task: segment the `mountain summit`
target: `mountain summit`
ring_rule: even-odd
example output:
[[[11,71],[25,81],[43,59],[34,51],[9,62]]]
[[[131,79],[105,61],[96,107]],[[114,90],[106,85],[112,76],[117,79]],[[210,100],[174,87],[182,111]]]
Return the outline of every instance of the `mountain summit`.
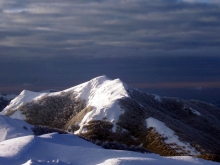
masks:
[[[24,120],[33,125],[40,125],[64,129],[68,131],[79,135],[94,141],[113,141],[129,145],[141,146],[153,152],[166,156],[190,155],[218,161],[220,161],[220,139],[220,108],[210,104],[194,100],[184,100],[177,98],[160,97],[156,95],[143,92],[131,87],[124,83],[119,79],[112,80],[104,76],[100,76],[89,81],[71,88],[58,92],[33,92],[24,90],[14,99],[10,103],[1,113],[1,114],[15,118]]]

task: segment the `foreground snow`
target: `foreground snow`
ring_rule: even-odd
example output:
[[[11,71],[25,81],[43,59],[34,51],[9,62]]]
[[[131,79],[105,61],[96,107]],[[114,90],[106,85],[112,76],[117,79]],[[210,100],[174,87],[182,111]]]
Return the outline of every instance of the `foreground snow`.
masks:
[[[16,119],[12,119],[8,117],[0,115],[0,165],[53,165],[57,164],[64,165],[129,165],[144,165],[148,164],[155,165],[177,165],[175,164],[182,165],[220,165],[219,163],[208,161],[201,159],[194,158],[189,156],[169,157],[163,157],[156,154],[143,154],[129,151],[125,151],[107,150],[95,145],[80,138],[74,135],[68,134],[60,134],[56,133],[48,134],[40,136],[34,136],[31,130],[32,126],[23,121]],[[147,121],[149,125],[153,122],[156,122],[156,125],[160,125],[155,129],[164,124],[157,121],[151,119],[151,121]]]
[[[106,150],[102,148],[84,140],[74,135],[51,133],[53,134],[48,134],[37,137],[32,135],[21,137],[16,138],[0,142],[0,164],[3,165],[8,165],[6,164],[15,165],[23,164],[28,165],[42,165],[55,164],[68,165],[66,164],[75,165],[123,165],[147,165],[145,164],[158,165],[174,164],[183,165],[192,165],[196,164],[205,165],[215,165],[220,164],[213,162],[195,158],[187,156],[177,157],[162,157],[158,155],[154,154],[144,154],[127,151]]]
[[[16,119],[12,119],[8,117],[0,115],[0,142],[4,140],[11,139],[17,137],[25,136],[27,135],[31,135],[34,133],[31,130],[31,125],[23,121]]]

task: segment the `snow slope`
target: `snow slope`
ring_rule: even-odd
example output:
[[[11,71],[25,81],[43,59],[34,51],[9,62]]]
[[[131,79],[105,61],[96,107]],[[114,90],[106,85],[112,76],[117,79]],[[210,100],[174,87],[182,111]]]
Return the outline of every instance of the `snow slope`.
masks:
[[[8,110],[17,108],[18,107],[24,103],[31,102],[32,100],[36,100],[41,97],[47,95],[49,95],[49,93],[34,92],[25,90],[23,90],[17,97],[12,100],[8,106],[6,106],[0,114],[5,114]],[[18,119],[20,119],[19,117]]]
[[[200,153],[192,147],[189,143],[180,141],[178,136],[174,134],[176,133],[168,127],[162,122],[152,117],[151,117],[147,119],[146,118],[146,122],[147,128],[154,127],[159,134],[163,136],[163,137],[167,139],[164,141],[166,144],[170,144],[174,143],[178,146],[173,146],[173,148],[177,148],[176,147],[180,149],[183,148],[191,153],[188,154],[193,155],[200,155]],[[177,149],[176,149],[177,151],[179,150]],[[182,148],[179,148],[180,147]]]
[[[32,135],[33,133],[31,129],[32,126],[29,124],[23,121],[16,119],[12,119],[8,117],[0,115],[0,142],[5,140],[10,139],[17,137],[25,136],[28,135]]]
[[[158,155],[154,154],[144,154],[127,151],[106,150],[82,139],[81,139],[74,135],[51,133],[53,134],[48,134],[37,137],[32,135],[6,140],[0,143],[0,164],[4,165],[8,164],[13,165],[25,164],[26,165],[46,165],[50,164],[73,165],[134,165],[144,165],[148,164],[155,165],[165,165],[169,164],[188,165],[200,164],[201,165],[219,165],[219,163],[208,161],[187,156],[179,157],[162,157]]]

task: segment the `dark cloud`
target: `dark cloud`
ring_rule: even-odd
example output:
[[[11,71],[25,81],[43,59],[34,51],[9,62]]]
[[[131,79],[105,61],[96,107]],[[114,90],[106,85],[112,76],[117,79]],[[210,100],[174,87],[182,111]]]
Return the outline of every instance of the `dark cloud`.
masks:
[[[62,0],[35,1],[23,0],[19,1],[11,0],[1,0],[0,7],[0,91],[18,91],[24,88],[23,84],[35,84],[33,85],[24,85],[29,89],[38,90],[52,88],[56,88],[63,89],[88,80],[96,76],[105,74],[111,78],[120,78],[129,84],[140,87],[144,90],[153,90],[153,87],[147,88],[147,84],[163,84],[170,83],[170,89],[178,86],[182,90],[185,85],[193,91],[203,91],[209,89],[214,85],[217,90],[218,86],[220,71],[220,61],[219,57],[220,49],[220,3],[200,3],[189,0],[182,1],[178,0],[86,0]],[[164,95],[165,94],[155,87],[155,91]],[[182,95],[188,93],[181,91]],[[140,84],[146,84],[141,87]],[[208,95],[210,99],[212,95]],[[164,91],[169,90],[164,88]]]
[[[156,49],[162,50],[191,49],[219,47],[220,43],[220,8],[218,4],[198,3],[187,3],[174,0],[159,0],[155,1],[145,0],[140,0],[130,1],[124,0],[120,1],[112,0],[108,1],[104,0],[100,1],[57,1],[14,1],[3,1],[0,5],[2,10],[1,15],[0,28],[1,26],[0,46],[6,47],[23,49],[28,48],[32,48],[36,49],[35,53],[28,52],[28,55],[35,55],[40,56],[42,51],[48,52],[48,50],[53,48],[57,51],[63,51],[67,55],[90,55],[95,56],[96,54],[91,52],[102,52],[101,56],[105,56],[105,53],[109,52],[108,47],[120,53],[125,56],[128,55],[135,55],[135,53],[126,53],[133,49],[142,49],[143,52],[136,55],[146,56],[149,50]],[[50,53],[54,53],[52,50]]]

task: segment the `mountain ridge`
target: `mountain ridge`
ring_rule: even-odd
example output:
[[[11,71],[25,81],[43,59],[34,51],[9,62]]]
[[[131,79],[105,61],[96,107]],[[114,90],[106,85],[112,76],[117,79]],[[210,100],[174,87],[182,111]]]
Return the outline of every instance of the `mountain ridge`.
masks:
[[[74,133],[94,140],[109,141],[116,141],[130,145],[142,145],[147,149],[165,156],[184,155],[192,155],[212,160],[219,161],[220,135],[220,129],[216,126],[220,124],[220,109],[212,105],[203,102],[192,100],[184,100],[177,98],[160,97],[156,95],[142,92],[134,88],[130,87],[119,79],[112,80],[104,76],[100,76],[89,81],[59,92],[49,93],[39,93],[28,91],[24,91],[9,104],[1,113],[10,116],[16,113],[16,117],[33,123],[37,119],[27,119],[27,116],[36,116],[37,109],[41,110],[43,114],[51,115],[62,121],[58,125],[54,119],[54,125],[61,128],[64,128]],[[162,127],[169,133],[158,131]],[[57,108],[57,113],[64,113],[59,115],[53,111]],[[43,120],[41,124],[47,123]],[[21,115],[23,112],[26,118]],[[52,102],[55,105],[51,106]],[[42,117],[40,115],[38,120]],[[198,135],[202,135],[200,138]]]

